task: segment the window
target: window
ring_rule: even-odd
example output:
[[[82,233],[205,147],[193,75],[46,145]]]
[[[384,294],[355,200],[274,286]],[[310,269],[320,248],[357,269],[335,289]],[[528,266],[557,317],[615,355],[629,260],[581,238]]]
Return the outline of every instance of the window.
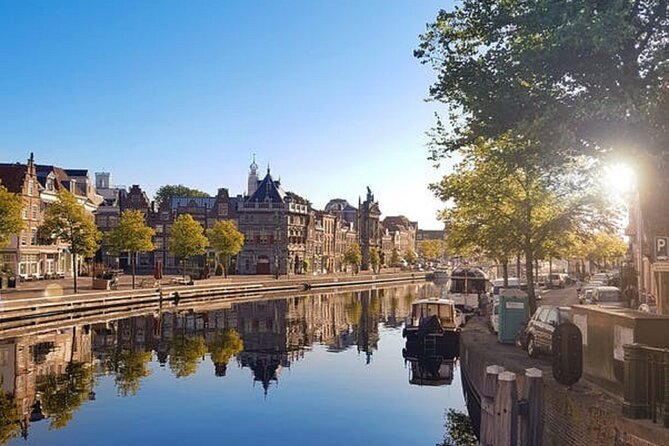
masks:
[[[32,179],[29,179],[28,182],[28,195],[31,196],[33,195],[33,183]]]
[[[37,230],[36,228],[32,228],[31,231],[31,244],[33,245],[37,245]]]
[[[35,204],[33,204],[31,208],[32,210],[32,219],[36,220],[37,218],[38,210],[38,206]]]
[[[226,203],[219,203],[218,206],[218,215],[221,216],[227,216],[228,214],[228,204]]]
[[[552,325],[557,325],[558,323],[558,316],[557,311],[553,309],[549,311],[546,320],[546,322]]]
[[[157,224],[155,227],[155,231],[157,234],[161,234],[163,231],[163,225],[161,224]]]
[[[23,207],[22,210],[22,217],[23,219],[27,219],[28,217],[28,209],[27,207]]]
[[[53,191],[54,189],[54,182],[53,178],[47,178],[46,185],[46,189],[49,191]]]
[[[26,231],[21,231],[21,245],[27,245],[27,236]]]

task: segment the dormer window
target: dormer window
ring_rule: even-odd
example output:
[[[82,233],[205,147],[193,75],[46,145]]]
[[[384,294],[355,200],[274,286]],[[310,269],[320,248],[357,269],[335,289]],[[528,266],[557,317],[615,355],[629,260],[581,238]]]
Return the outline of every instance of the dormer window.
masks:
[[[46,189],[49,191],[53,191],[54,189],[54,182],[53,178],[48,177],[46,183]]]

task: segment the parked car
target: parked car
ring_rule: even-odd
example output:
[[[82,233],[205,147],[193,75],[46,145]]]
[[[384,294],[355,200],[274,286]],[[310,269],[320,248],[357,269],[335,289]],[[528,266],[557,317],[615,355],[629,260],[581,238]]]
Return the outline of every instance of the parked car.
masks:
[[[555,328],[563,322],[571,320],[570,307],[560,307],[549,305],[543,305],[538,308],[527,324],[524,332],[525,344],[529,356],[534,358],[541,353],[546,353],[550,354],[552,349],[552,336]]]
[[[550,288],[564,288],[566,284],[566,281],[568,277],[566,274],[559,273],[549,274],[549,279],[548,283]]]
[[[628,302],[624,300],[618,288],[611,286],[600,286],[593,289],[592,298],[594,304],[605,306],[626,307],[628,306]]]
[[[499,329],[499,300],[497,300],[497,301],[493,303],[492,310],[490,316],[489,323],[490,329],[492,333],[497,334]]]

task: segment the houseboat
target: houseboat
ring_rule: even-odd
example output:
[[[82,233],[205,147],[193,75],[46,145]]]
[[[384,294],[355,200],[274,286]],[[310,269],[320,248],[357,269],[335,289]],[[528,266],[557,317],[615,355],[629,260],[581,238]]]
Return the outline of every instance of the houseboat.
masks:
[[[456,307],[465,313],[471,313],[477,310],[479,307],[481,297],[485,295],[488,287],[488,277],[482,269],[474,267],[459,267],[454,269],[450,277],[448,287],[448,296],[454,303]]]

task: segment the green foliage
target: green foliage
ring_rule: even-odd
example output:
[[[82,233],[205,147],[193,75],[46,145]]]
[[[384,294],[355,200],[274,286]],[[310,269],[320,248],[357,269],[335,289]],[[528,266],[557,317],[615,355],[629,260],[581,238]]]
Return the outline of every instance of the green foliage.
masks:
[[[121,215],[118,226],[110,231],[108,235],[108,240],[111,247],[116,253],[123,252],[136,253],[149,252],[155,249],[151,238],[155,235],[155,230],[145,224],[144,216],[142,212],[137,210],[126,210]]]
[[[446,431],[443,443],[437,446],[478,446],[478,442],[469,416],[450,408],[446,414],[445,427]]]
[[[434,260],[442,258],[446,253],[446,242],[443,240],[421,240],[418,244],[418,251],[421,256],[426,259],[430,260]]]
[[[611,148],[660,154],[666,149],[669,136],[666,118],[669,113],[669,90],[665,87],[669,67],[666,62],[669,45],[669,8],[667,2],[652,0],[594,2],[590,0],[577,0],[565,2],[491,0],[486,2],[464,1],[446,11],[440,11],[435,22],[428,27],[415,54],[421,62],[432,66],[437,73],[437,79],[430,91],[431,98],[449,105],[450,125],[437,122],[432,156],[436,160],[475,142],[477,138],[496,139],[508,133],[533,138],[550,163],[579,154],[598,155]]]
[[[244,236],[237,228],[234,222],[230,220],[217,221],[213,227],[207,230],[207,236],[211,247],[219,256],[223,254],[225,261],[224,273],[227,275],[227,271],[230,263],[230,257],[238,254],[241,250],[244,244]]]
[[[347,249],[344,255],[344,263],[348,264],[352,266],[357,266],[362,262],[362,257],[360,247],[357,243],[352,243]]]
[[[53,374],[38,378],[37,389],[41,396],[42,408],[45,413],[49,414],[51,421],[50,427],[55,430],[65,427],[72,419],[74,412],[79,409],[84,402],[88,401],[94,386],[94,380],[93,371],[89,364],[81,363],[69,363],[66,368],[66,373],[61,375]]]
[[[190,188],[180,184],[178,185],[166,185],[162,186],[158,189],[154,198],[156,204],[159,209],[165,205],[169,205],[173,197],[208,197],[207,193],[199,190]]]
[[[189,214],[179,215],[174,221],[170,233],[168,246],[170,251],[173,255],[182,259],[186,259],[196,255],[204,254],[208,245],[208,241],[204,234],[204,230],[200,224]]]
[[[215,333],[213,337],[209,341],[207,346],[209,350],[211,359],[214,364],[227,364],[232,357],[243,351],[244,345],[243,341],[237,331],[233,329],[225,329]]]
[[[21,215],[23,204],[20,196],[16,194],[9,192],[5,187],[0,184],[0,248],[5,247],[9,242],[10,235],[18,234],[21,230],[23,226]]]
[[[417,256],[416,252],[413,249],[409,248],[405,251],[405,259],[409,265],[414,264],[417,260]]]
[[[396,266],[399,264],[401,259],[400,256],[399,252],[397,248],[393,248],[390,261],[391,266]]]
[[[141,379],[149,376],[151,372],[148,366],[152,356],[151,352],[135,351],[125,348],[120,348],[112,353],[109,359],[109,367],[114,371],[115,377],[115,382],[119,395],[123,396],[136,395],[140,388],[140,383]]]
[[[196,371],[198,363],[206,353],[207,350],[204,338],[201,336],[191,336],[183,334],[178,334],[171,340],[169,348],[169,365],[170,369],[177,378],[190,376]]]
[[[45,219],[40,231],[40,237],[60,241],[68,245],[71,253],[86,258],[93,257],[98,248],[100,234],[94,222],[92,215],[87,214],[83,206],[79,203],[74,195],[65,189],[61,189],[58,193],[58,201],[49,204],[46,210]]]
[[[370,265],[371,265],[374,272],[378,272],[381,263],[381,259],[379,254],[379,250],[376,248],[372,248],[370,251]]]
[[[19,412],[16,400],[11,396],[4,393],[1,389],[2,382],[2,378],[0,375],[0,444],[3,444],[16,437],[20,434],[20,426],[21,416]]]

